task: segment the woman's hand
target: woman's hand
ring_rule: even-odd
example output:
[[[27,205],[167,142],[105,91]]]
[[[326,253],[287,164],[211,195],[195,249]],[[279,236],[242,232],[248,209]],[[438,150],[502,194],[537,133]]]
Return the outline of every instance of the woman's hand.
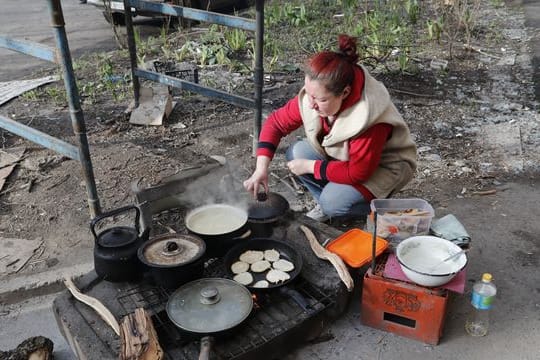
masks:
[[[268,192],[268,169],[270,162],[270,158],[263,156],[257,157],[257,162],[256,169],[250,177],[243,183],[244,187],[247,191],[252,193],[256,199],[258,193],[261,186],[263,187],[264,192]]]
[[[287,165],[289,169],[294,175],[313,174],[316,160],[299,159],[295,159],[288,162]]]

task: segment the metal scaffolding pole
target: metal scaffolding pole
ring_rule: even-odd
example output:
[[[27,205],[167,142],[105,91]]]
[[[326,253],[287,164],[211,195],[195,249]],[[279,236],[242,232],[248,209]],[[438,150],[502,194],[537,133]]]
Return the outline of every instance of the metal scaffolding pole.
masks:
[[[85,123],[75,79],[65,28],[65,24],[60,0],[47,0],[51,21],[56,41],[56,50],[44,45],[23,40],[16,40],[0,35],[0,46],[45,60],[60,64],[63,72],[63,78],[67,96],[72,126],[77,142],[77,147],[71,144],[13,120],[0,116],[0,127],[26,139],[80,162],[82,166],[82,172],[86,185],[89,209],[91,217],[97,216],[101,212],[90,155]]]
[[[60,0],[48,0],[48,5],[51,16],[51,25],[54,31],[57,48],[59,52],[59,59],[62,66],[63,76],[70,112],[72,126],[77,142],[79,149],[79,160],[81,163],[87,191],[87,198],[91,216],[94,217],[100,213],[100,207],[90,155],[83,112],[81,108],[79,94],[74,75],[71,56],[65,29],[65,24],[62,10]]]

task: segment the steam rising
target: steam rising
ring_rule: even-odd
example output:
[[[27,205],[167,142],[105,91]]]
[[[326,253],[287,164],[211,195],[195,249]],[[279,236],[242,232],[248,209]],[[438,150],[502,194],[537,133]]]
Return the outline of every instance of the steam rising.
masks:
[[[191,207],[195,207],[212,204],[228,204],[242,209],[247,211],[250,198],[250,194],[244,189],[242,183],[243,179],[238,179],[238,173],[233,170],[241,167],[232,164],[229,159],[225,165],[213,170],[208,174],[200,177],[194,182],[188,184],[185,192],[180,195],[180,202],[191,204]]]

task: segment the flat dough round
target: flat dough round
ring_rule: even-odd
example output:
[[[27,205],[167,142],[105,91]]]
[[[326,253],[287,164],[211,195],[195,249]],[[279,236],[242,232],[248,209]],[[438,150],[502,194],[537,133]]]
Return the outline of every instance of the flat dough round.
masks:
[[[269,286],[269,282],[265,280],[259,280],[261,281],[257,281],[254,285],[253,283],[253,287],[258,288],[268,288]]]
[[[290,272],[290,271],[294,270],[294,264],[291,262],[287,260],[283,259],[279,259],[279,260],[273,263],[272,265],[274,269],[279,270],[286,272]]]
[[[260,273],[265,271],[271,268],[271,265],[269,261],[265,260],[261,260],[251,264],[251,271],[253,272]]]
[[[243,285],[248,285],[252,283],[253,281],[253,277],[251,273],[247,272],[243,272],[238,274],[233,277],[233,280]]]
[[[246,251],[240,255],[239,260],[245,262],[249,264],[252,264],[258,261],[263,260],[264,256],[264,252],[263,251],[253,250],[249,250],[247,251]]]
[[[271,262],[274,262],[280,259],[280,253],[276,250],[274,249],[264,250],[264,259]]]
[[[235,274],[239,274],[245,272],[246,272],[249,270],[250,264],[247,263],[242,261],[237,261],[231,265],[231,271]]]
[[[277,283],[285,281],[290,279],[290,275],[285,272],[278,270],[272,269],[267,273],[266,278],[270,283]]]

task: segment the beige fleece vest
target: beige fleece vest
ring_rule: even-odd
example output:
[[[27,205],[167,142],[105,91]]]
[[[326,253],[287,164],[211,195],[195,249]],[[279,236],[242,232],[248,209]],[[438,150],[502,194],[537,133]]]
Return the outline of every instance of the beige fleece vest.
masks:
[[[329,133],[319,143],[317,135],[322,131],[321,117],[312,107],[303,87],[300,91],[299,96],[300,109],[307,139],[317,151],[331,159],[345,161],[349,160],[349,140],[357,136],[372,126],[379,123],[387,123],[393,126],[391,137],[387,141],[383,150],[379,166],[374,173],[363,185],[377,198],[385,198],[400,190],[411,180],[416,169],[416,145],[412,139],[407,125],[391,101],[388,91],[383,84],[371,76],[364,67],[365,83],[361,100],[338,115]]]

